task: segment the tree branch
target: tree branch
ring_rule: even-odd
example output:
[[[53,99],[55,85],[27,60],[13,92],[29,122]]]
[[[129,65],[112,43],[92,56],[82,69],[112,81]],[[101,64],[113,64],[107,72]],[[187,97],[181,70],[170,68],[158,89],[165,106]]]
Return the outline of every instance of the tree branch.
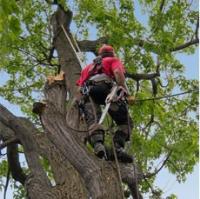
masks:
[[[142,48],[147,47],[149,48],[147,49],[152,49],[150,50],[156,54],[159,54],[159,52],[157,48],[157,44],[155,44],[152,42],[147,41],[142,39],[137,38],[133,38],[132,35],[129,35],[132,39],[135,45],[136,45]],[[171,52],[182,50],[188,47],[199,43],[199,39],[197,38],[194,39],[181,45],[174,48],[171,48],[170,51]]]
[[[199,25],[199,18],[198,16],[196,25],[195,36],[197,40],[199,36],[198,37]]]
[[[165,159],[160,167],[161,168],[156,169],[156,170],[153,174],[154,176],[158,174],[166,164],[168,161],[172,153],[172,150],[170,151],[169,152]]]
[[[12,144],[14,143],[10,144],[7,148],[7,153],[8,163],[12,176],[15,180],[19,182],[23,185],[25,184],[25,181],[27,177],[23,171],[23,169],[22,169],[19,161],[19,157],[17,144]]]
[[[4,141],[4,142],[8,140],[10,140],[14,138],[16,138],[14,131],[5,125],[0,121],[0,140]]]
[[[38,180],[40,184],[49,187],[50,183],[39,161],[38,155],[36,151],[36,145],[31,135],[35,132],[35,127],[34,129],[33,124],[26,119],[24,118],[19,118],[15,116],[10,112],[3,106],[0,103],[0,120],[3,124],[12,129],[15,133],[17,138],[19,139],[23,146],[26,158],[27,161],[32,174],[34,178]]]
[[[93,52],[96,56],[97,54],[97,49],[98,45],[104,44],[108,43],[108,39],[107,37],[103,37],[93,41],[89,40],[88,40],[79,41],[77,42],[82,52]],[[134,44],[142,48],[147,47],[151,49],[151,51],[157,54],[159,54],[159,52],[157,49],[157,45],[152,42],[147,41],[142,39],[137,38],[133,38],[130,34],[129,36],[133,39]],[[195,32],[196,36],[197,37],[193,40],[185,43],[181,45],[171,49],[169,50],[172,52],[180,50],[182,50],[188,47],[199,43],[198,34],[198,27],[199,23],[197,21],[197,25],[198,24]],[[164,3],[164,0],[163,1]]]
[[[96,40],[93,41],[89,40],[85,40],[79,41],[77,42],[79,46],[81,51],[84,52],[92,52],[96,55],[98,54],[97,51],[97,47],[101,45],[102,44],[106,44],[108,41],[109,40],[105,37],[101,37],[103,38],[100,38]]]
[[[143,173],[137,168],[135,164],[120,164],[120,171],[122,179],[123,182],[127,184],[131,192],[131,194],[133,197],[135,199],[139,197],[139,199],[142,199],[142,197],[140,193],[139,193],[137,189],[137,185],[136,184],[141,181],[144,177]],[[138,195],[140,196],[137,196]]]
[[[197,38],[196,38],[188,42],[186,42],[186,43],[171,49],[170,51],[172,52],[182,50],[186,48],[199,43],[199,39]]]
[[[156,169],[153,173],[149,173],[145,175],[145,178],[150,178],[158,174],[166,164],[169,160],[170,157],[172,153],[172,151],[169,151],[169,152],[166,157],[161,166],[159,167],[161,168]]]
[[[156,72],[157,73],[145,74],[140,73],[142,74],[133,74],[126,72],[125,75],[125,77],[130,78],[136,81],[145,80],[151,80],[152,79],[160,76],[160,74]]]

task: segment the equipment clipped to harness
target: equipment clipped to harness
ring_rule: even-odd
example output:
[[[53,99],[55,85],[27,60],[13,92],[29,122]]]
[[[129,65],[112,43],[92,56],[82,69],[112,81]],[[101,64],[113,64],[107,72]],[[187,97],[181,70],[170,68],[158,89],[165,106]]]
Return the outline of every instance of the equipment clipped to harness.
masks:
[[[93,75],[102,73],[102,57],[101,56],[97,56],[93,61],[93,66],[90,70],[89,72],[89,76],[93,76]]]
[[[89,87],[86,81],[82,87],[81,86],[81,91],[82,95],[89,96]]]
[[[114,87],[113,85],[113,87],[110,94],[109,93],[105,101],[106,105],[103,111],[99,121],[98,124],[102,124],[109,109],[112,102],[116,102],[121,100],[126,102],[126,97],[127,93],[125,89],[123,87],[115,85]]]
[[[108,95],[105,102],[107,103],[105,104],[112,102],[116,102],[120,100],[125,101],[126,101],[127,91],[121,86],[119,86],[115,85],[112,89],[110,94],[108,94]]]

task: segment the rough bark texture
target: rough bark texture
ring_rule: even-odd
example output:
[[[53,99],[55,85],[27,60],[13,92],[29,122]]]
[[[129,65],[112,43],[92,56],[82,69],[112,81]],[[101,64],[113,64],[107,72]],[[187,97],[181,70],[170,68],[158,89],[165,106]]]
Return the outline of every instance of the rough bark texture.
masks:
[[[78,121],[77,109],[74,107],[66,109],[66,98],[68,91],[72,97],[76,92],[75,81],[78,77],[80,70],[80,66],[70,45],[65,35],[60,26],[63,25],[69,33],[69,27],[72,15],[69,11],[65,13],[60,7],[52,18],[52,23],[55,36],[54,43],[55,48],[58,54],[61,67],[61,70],[65,72],[65,78],[46,83],[44,91],[46,104],[39,103],[42,110],[38,111],[43,127],[43,132],[39,132],[30,121],[24,118],[20,118],[15,116],[0,104],[0,136],[3,141],[13,140],[13,144],[9,145],[9,155],[12,160],[9,160],[12,175],[15,180],[20,182],[25,186],[29,199],[63,199],[67,198],[72,199],[84,199],[88,198],[97,199],[119,199],[123,198],[117,168],[115,162],[111,162],[100,160],[94,156],[92,152],[88,150],[83,141],[86,136],[86,131],[80,132],[74,130],[75,127],[84,130]],[[128,185],[134,198],[138,198],[135,192],[136,182],[144,177],[130,164],[120,164],[120,168],[122,181]],[[23,146],[25,155],[29,169],[29,176],[25,175],[21,167],[16,153],[17,149],[16,141]],[[41,158],[47,159],[50,165],[53,175],[54,181],[48,177],[40,161]]]

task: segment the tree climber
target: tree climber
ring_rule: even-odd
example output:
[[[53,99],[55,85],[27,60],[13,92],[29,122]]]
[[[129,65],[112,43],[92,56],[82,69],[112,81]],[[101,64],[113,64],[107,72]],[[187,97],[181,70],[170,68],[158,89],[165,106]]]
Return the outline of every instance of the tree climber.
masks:
[[[109,45],[103,45],[98,52],[99,55],[92,63],[88,65],[82,70],[80,78],[77,81],[77,85],[79,86],[78,91],[76,98],[79,103],[79,105],[82,104],[82,109],[84,113],[86,122],[88,126],[89,131],[89,135],[87,139],[94,149],[94,154],[100,158],[107,158],[106,151],[104,145],[104,131],[102,126],[98,124],[98,122],[101,116],[101,109],[100,105],[104,105],[106,100],[109,101],[109,93],[110,93],[114,83],[116,83],[120,88],[122,94],[128,95],[127,88],[125,82],[125,77],[124,75],[125,71],[124,67],[122,63],[115,55],[113,47]],[[113,138],[115,148],[118,159],[123,162],[132,162],[132,157],[126,153],[124,151],[125,142],[129,140],[130,135],[132,127],[132,122],[127,109],[126,102],[119,100],[115,102],[111,102],[111,105],[108,111],[110,115],[115,122],[117,124],[118,128]]]

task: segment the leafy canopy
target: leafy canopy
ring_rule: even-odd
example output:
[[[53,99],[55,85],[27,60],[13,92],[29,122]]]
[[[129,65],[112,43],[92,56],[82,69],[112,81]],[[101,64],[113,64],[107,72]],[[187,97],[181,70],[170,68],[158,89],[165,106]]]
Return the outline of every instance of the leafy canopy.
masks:
[[[198,12],[193,4],[186,0],[179,1],[177,0],[167,1],[141,0],[137,1],[125,0],[86,0],[64,1],[59,2],[64,6],[72,10],[74,14],[72,31],[77,39],[106,36],[114,47],[118,56],[123,60],[129,72],[134,73],[144,73],[155,72],[157,67],[155,60],[158,56],[160,63],[160,84],[158,87],[158,96],[170,95],[175,92],[182,91],[194,90],[198,88],[198,82],[194,79],[187,79],[184,67],[176,57],[177,53],[192,54],[195,52],[196,46],[192,45],[185,48],[178,52],[172,50],[191,40],[195,37],[196,27]],[[53,38],[50,25],[50,17],[56,8],[43,0],[38,1],[24,0],[17,1],[13,0],[8,1],[4,0],[0,0],[0,68],[1,74],[6,74],[6,81],[0,85],[0,96],[12,103],[19,105],[25,114],[34,119],[31,113],[32,105],[35,100],[41,99],[42,95],[42,89],[47,75],[56,73],[57,69],[58,60],[55,54],[52,60],[48,60],[49,53],[52,43]],[[134,120],[134,131],[129,148],[130,152],[134,153],[138,163],[142,168],[145,173],[154,171],[158,162],[168,157],[165,167],[172,173],[176,175],[178,180],[182,181],[186,180],[186,175],[193,171],[194,166],[198,160],[198,145],[197,114],[198,96],[194,92],[180,97],[166,98],[162,100],[140,102],[131,107],[130,111]],[[133,94],[139,99],[152,98],[151,85],[149,81],[143,81],[137,93],[135,83],[130,79],[128,83]],[[144,182],[141,187],[145,193],[149,190],[149,186]],[[4,168],[6,162],[2,161],[0,166]],[[0,175],[5,177],[5,171]],[[154,178],[148,182],[152,184]]]

